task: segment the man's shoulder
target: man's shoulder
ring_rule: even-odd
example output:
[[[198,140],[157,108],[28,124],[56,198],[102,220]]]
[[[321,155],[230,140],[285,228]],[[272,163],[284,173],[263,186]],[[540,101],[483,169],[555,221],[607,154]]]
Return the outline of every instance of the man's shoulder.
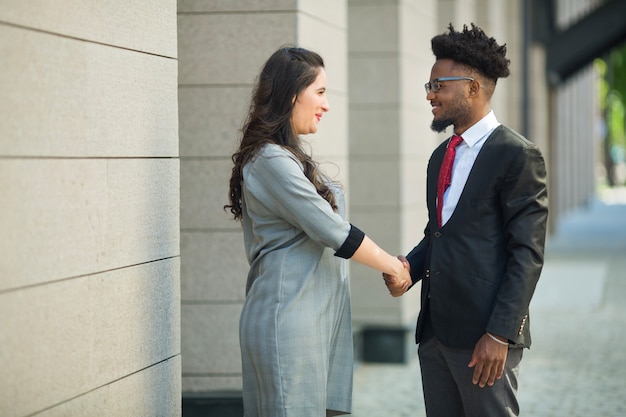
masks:
[[[489,138],[488,142],[491,142],[493,144],[500,144],[510,146],[526,147],[531,146],[535,146],[531,141],[526,138],[521,134],[515,130],[507,126],[501,124],[493,130]]]

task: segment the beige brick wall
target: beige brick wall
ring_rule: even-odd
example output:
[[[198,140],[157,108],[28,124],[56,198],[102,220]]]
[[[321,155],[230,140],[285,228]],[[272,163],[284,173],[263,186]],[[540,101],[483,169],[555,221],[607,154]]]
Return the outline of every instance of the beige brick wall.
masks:
[[[44,415],[49,416],[174,416],[180,414],[179,183],[177,96],[176,3],[172,0],[139,1],[123,5],[111,0],[95,2],[65,1],[61,4],[37,1],[0,1],[0,164],[0,231],[0,315],[3,319],[0,331],[0,416]]]

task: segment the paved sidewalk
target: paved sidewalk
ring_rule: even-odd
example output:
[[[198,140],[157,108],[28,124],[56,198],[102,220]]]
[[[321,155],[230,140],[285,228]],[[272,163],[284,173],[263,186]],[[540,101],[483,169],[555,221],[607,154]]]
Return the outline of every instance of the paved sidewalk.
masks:
[[[522,416],[535,417],[626,417],[626,188],[607,192],[589,206],[569,214],[557,225],[556,233],[550,237],[547,245],[545,266],[531,305],[533,344],[531,350],[525,350],[520,370],[519,398]],[[425,417],[418,361],[415,356],[408,365],[360,364],[355,369],[354,401],[353,408],[355,417]]]

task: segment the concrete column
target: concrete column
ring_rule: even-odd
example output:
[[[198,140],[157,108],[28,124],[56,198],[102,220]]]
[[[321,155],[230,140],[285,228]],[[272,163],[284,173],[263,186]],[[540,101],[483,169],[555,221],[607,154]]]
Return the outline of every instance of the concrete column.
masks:
[[[227,203],[228,182],[232,166],[230,158],[237,147],[241,128],[247,112],[254,82],[263,64],[275,50],[286,44],[305,47],[320,53],[325,61],[328,78],[328,94],[331,110],[323,119],[318,134],[303,139],[310,142],[314,158],[322,163],[322,169],[330,176],[347,183],[347,50],[345,1],[297,1],[292,0],[215,2],[178,0],[179,96],[180,100],[181,206],[183,395],[188,408],[205,412],[225,404],[233,410],[241,407],[241,370],[238,331],[238,322],[243,302],[248,267],[244,251],[240,224],[232,220],[221,208]]]
[[[552,208],[554,202],[552,193],[555,182],[554,170],[557,168],[553,163],[552,158],[552,151],[554,143],[554,139],[551,134],[551,124],[554,120],[552,111],[550,90],[547,88],[548,84],[546,77],[545,64],[545,51],[541,46],[533,44],[530,49],[529,54],[529,79],[528,98],[529,126],[528,139],[538,145],[542,152],[547,167],[548,175],[548,190],[550,209],[550,213],[548,221],[549,230],[552,230],[556,216],[553,216]]]
[[[351,220],[391,254],[406,254],[421,238],[427,217],[425,203],[425,172],[428,159],[437,142],[437,136],[429,130],[431,115],[423,85],[428,79],[433,61],[429,40],[436,32],[437,11],[435,1],[398,1],[348,1],[349,43],[350,138],[350,190]],[[419,287],[399,299],[390,297],[378,272],[353,263],[351,269],[353,315],[359,356],[364,360],[405,361],[415,356],[407,351],[405,342],[411,342],[419,305]]]
[[[590,64],[587,69],[581,71],[554,89],[554,103],[552,109],[554,123],[552,127],[552,139],[555,145],[551,154],[552,184],[550,197],[551,205],[551,216],[556,220],[562,215],[581,205],[589,203],[595,194],[596,165],[599,161],[596,145],[600,140],[595,126],[599,111],[596,92],[597,74]],[[557,24],[562,31],[599,4],[597,0],[581,0],[566,2],[560,0],[557,5]]]
[[[0,374],[0,415],[5,416],[178,416],[180,411],[179,203],[179,178],[177,101],[176,2],[168,0],[119,3],[114,1],[49,3],[0,1],[0,120],[0,251]]]
[[[472,22],[476,23],[477,13],[477,8],[483,0],[437,0],[437,6],[438,20],[439,26],[443,29],[438,29],[435,34],[443,32],[448,27],[449,23],[453,24],[455,28],[460,29],[464,23],[468,25]]]

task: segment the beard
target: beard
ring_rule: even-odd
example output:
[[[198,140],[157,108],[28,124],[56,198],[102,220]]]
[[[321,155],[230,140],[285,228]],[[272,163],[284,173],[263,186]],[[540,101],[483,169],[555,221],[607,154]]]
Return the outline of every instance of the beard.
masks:
[[[446,118],[446,119],[437,120],[433,120],[430,127],[431,129],[432,130],[438,133],[445,131],[448,126],[453,125],[455,121],[454,120],[450,118]]]
[[[451,125],[456,126],[464,125],[469,123],[471,119],[472,110],[468,102],[461,96],[457,96],[456,99],[451,100],[448,104],[445,113],[441,115],[441,119],[433,119],[430,127],[434,131],[438,133],[445,131],[447,127]]]

